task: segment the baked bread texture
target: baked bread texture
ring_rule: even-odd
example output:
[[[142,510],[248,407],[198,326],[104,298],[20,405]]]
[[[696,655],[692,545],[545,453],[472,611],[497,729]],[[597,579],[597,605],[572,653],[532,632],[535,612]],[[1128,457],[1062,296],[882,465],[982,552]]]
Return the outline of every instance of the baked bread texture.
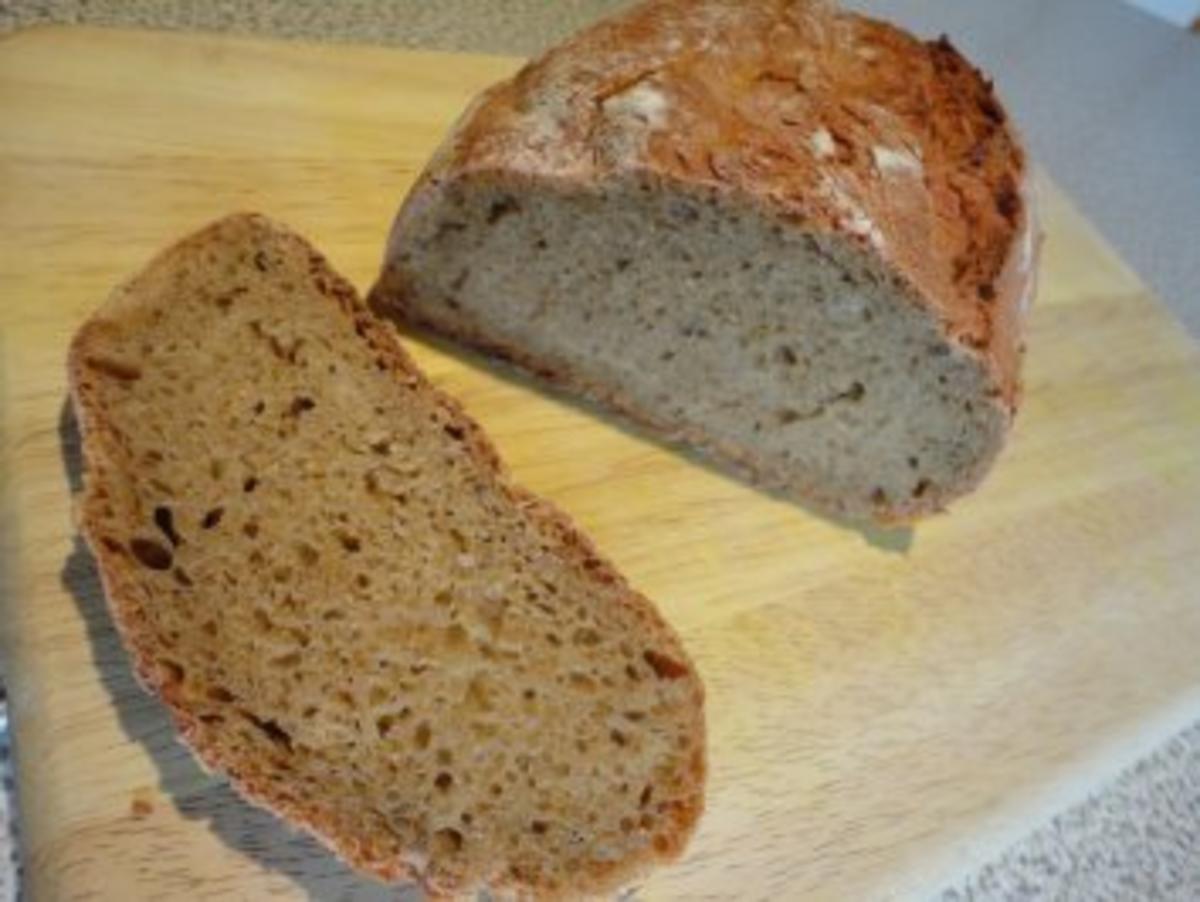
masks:
[[[466,111],[406,199],[395,221],[371,304],[382,312],[500,356],[562,387],[607,404],[670,438],[690,443],[768,487],[854,519],[904,520],[932,512],[979,484],[1003,444],[1018,403],[1022,321],[1034,291],[1036,230],[1023,151],[991,84],[944,39],[925,43],[887,24],[807,0],[651,0],[577,35],[486,92]]]
[[[602,892],[681,852],[702,809],[705,757],[702,685],[676,634],[560,512],[509,482],[489,441],[456,403],[429,384],[396,341],[393,329],[368,313],[350,287],[304,239],[260,216],[235,214],[168,249],[122,288],[77,332],[68,357],[71,393],[82,427],[86,477],[77,517],[97,561],[111,612],[143,683],[165,701],[185,741],[205,765],[223,772],[243,796],[311,832],[354,866],[386,879],[418,878],[438,894],[486,886],[530,898]]]

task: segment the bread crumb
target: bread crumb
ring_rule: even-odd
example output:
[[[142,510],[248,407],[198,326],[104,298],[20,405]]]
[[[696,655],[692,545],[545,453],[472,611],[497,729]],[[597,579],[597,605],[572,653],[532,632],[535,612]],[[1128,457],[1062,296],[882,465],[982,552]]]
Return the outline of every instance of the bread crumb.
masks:
[[[133,793],[130,804],[130,815],[135,819],[141,820],[146,818],[152,814],[155,810],[152,798],[151,790],[144,788],[140,788]]]

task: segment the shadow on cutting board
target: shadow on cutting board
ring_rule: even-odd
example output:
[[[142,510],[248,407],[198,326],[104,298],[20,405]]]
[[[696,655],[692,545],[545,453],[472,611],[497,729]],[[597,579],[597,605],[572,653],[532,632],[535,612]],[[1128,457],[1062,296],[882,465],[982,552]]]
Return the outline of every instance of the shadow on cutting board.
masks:
[[[856,533],[869,545],[877,550],[904,555],[911,549],[915,538],[914,527],[907,525],[888,527],[866,524],[831,514],[785,493],[756,484],[730,466],[719,464],[680,442],[658,436],[629,418],[614,413],[597,403],[533,378],[516,365],[448,340],[429,330],[409,325],[400,326],[373,308],[385,321],[395,326],[402,342],[419,342],[457,360],[470,369],[486,372],[522,389],[563,403],[637,440],[651,444],[712,474],[795,508],[810,516],[843,530]]]
[[[107,609],[94,560],[78,534],[61,572],[61,582],[74,600],[85,623],[91,654],[126,735],[145,749],[159,772],[159,788],[186,818],[204,822],[223,843],[268,871],[286,876],[313,902],[384,902],[414,902],[425,897],[415,887],[389,887],[355,874],[310,836],[288,828],[273,815],[244,802],[221,777],[207,775],[179,742],[173,723],[162,704],[142,690],[134,676],[130,660],[116,632]],[[59,423],[62,459],[73,497],[82,489],[82,465],[78,427],[69,403],[64,401]]]

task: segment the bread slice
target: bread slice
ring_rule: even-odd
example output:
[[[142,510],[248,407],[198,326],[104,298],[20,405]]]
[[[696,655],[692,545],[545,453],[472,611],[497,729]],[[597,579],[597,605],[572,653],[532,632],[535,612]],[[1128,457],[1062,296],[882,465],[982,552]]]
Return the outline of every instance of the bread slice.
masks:
[[[926,44],[888,25],[806,0],[650,0],[574,37],[481,96],[464,115],[407,198],[396,220],[372,303],[381,311],[508,358],[544,378],[604,403],[745,471],[764,484],[852,518],[905,519],[934,511],[980,482],[1003,443],[1017,405],[1022,318],[1033,292],[1035,243],[1024,156],[991,85],[944,39]]]
[[[232,215],[165,251],[78,331],[68,358],[72,396],[80,418],[87,473],[78,519],[99,566],[113,616],[143,682],[166,702],[186,742],[206,765],[224,772],[244,796],[312,832],[353,865],[387,879],[419,878],[437,892],[506,886],[535,897],[605,890],[682,849],[702,809],[705,756],[702,684],[676,634],[559,511],[512,485],[480,428],[420,374],[387,327],[364,310],[351,287],[302,238],[258,215]]]

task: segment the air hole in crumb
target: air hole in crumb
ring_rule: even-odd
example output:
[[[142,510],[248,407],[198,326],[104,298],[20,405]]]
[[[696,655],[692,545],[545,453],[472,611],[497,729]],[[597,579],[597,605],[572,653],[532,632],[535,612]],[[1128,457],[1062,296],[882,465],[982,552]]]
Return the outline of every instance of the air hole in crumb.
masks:
[[[146,567],[153,570],[168,570],[172,566],[173,556],[169,550],[155,540],[138,537],[131,540],[130,549],[135,558]]]
[[[777,411],[776,416],[781,425],[787,425],[796,422],[801,419],[801,414],[796,410],[789,408],[784,408]]]
[[[350,553],[356,553],[360,551],[362,546],[360,539],[348,533],[340,532],[338,536],[339,541],[344,549]]]
[[[432,837],[432,852],[434,856],[456,854],[462,849],[463,838],[460,832],[452,828],[443,828],[436,831]]]
[[[601,636],[599,632],[593,628],[589,627],[581,627],[576,629],[572,635],[572,641],[574,645],[590,647],[598,645],[601,641]]]
[[[319,554],[317,550],[310,545],[302,542],[296,546],[297,553],[302,563],[306,566],[312,566],[316,564],[319,558]]]
[[[915,498],[920,498],[928,491],[931,486],[931,483],[929,479],[924,478],[918,481],[912,492],[912,496]]]
[[[651,801],[653,790],[653,785],[647,784],[644,788],[640,796],[639,801],[640,806],[644,807]]]
[[[610,739],[617,745],[622,747],[627,744],[627,737],[618,730],[612,729],[610,732]]]
[[[207,529],[215,528],[220,522],[224,514],[224,508],[218,507],[210,510],[205,514],[201,522],[202,528]]]
[[[453,785],[454,780],[452,775],[448,772],[442,771],[435,777],[434,784],[439,790],[445,792],[449,790]]]
[[[596,684],[594,680],[586,674],[576,671],[572,671],[568,678],[571,685],[576,688],[583,691],[590,692],[596,690]]]
[[[862,383],[855,381],[843,395],[847,400],[854,401],[859,401],[865,396],[865,388]]]
[[[206,697],[210,700],[221,703],[231,703],[236,701],[236,695],[224,686],[216,685],[208,688],[206,692]]]
[[[785,364],[789,366],[795,366],[798,362],[798,358],[791,347],[784,345],[779,348],[777,352],[779,359]]]
[[[289,411],[292,416],[298,416],[305,412],[312,410],[316,405],[315,401],[311,398],[306,396],[298,396],[293,399],[290,406]]]
[[[915,456],[909,456],[907,459],[908,466],[912,469],[916,470],[919,466],[919,459]]]
[[[542,835],[546,833],[548,829],[548,825],[547,822],[540,820],[535,820],[531,822],[530,828],[533,833],[537,835]]]
[[[182,541],[180,536],[174,527],[172,511],[169,507],[160,505],[155,508],[153,514],[154,522],[167,538],[173,546],[179,546]]]
[[[164,673],[165,681],[169,684],[179,684],[183,682],[185,678],[185,669],[178,663],[168,659],[162,659],[159,663]]]
[[[432,735],[432,730],[427,722],[423,722],[416,727],[414,734],[414,742],[417,748],[421,750],[428,748]]]
[[[501,219],[506,216],[519,211],[520,206],[514,198],[510,196],[502,196],[492,203],[489,209],[486,219],[488,225],[494,225]]]
[[[244,718],[259,730],[273,743],[290,753],[292,752],[292,736],[274,720],[260,718],[248,711],[242,710],[240,712]]]
[[[177,583],[185,587],[191,587],[194,585],[192,580],[190,577],[182,567],[176,566],[173,571],[173,575]]]
[[[256,521],[252,519],[243,524],[242,531],[248,537],[252,539],[257,537],[259,533],[259,525]]]
[[[443,429],[449,436],[457,441],[462,441],[465,437],[466,431],[462,426],[455,424],[446,424]]]
[[[242,487],[244,492],[249,493],[253,492],[257,487],[259,483],[257,477],[252,476],[245,479]]]

